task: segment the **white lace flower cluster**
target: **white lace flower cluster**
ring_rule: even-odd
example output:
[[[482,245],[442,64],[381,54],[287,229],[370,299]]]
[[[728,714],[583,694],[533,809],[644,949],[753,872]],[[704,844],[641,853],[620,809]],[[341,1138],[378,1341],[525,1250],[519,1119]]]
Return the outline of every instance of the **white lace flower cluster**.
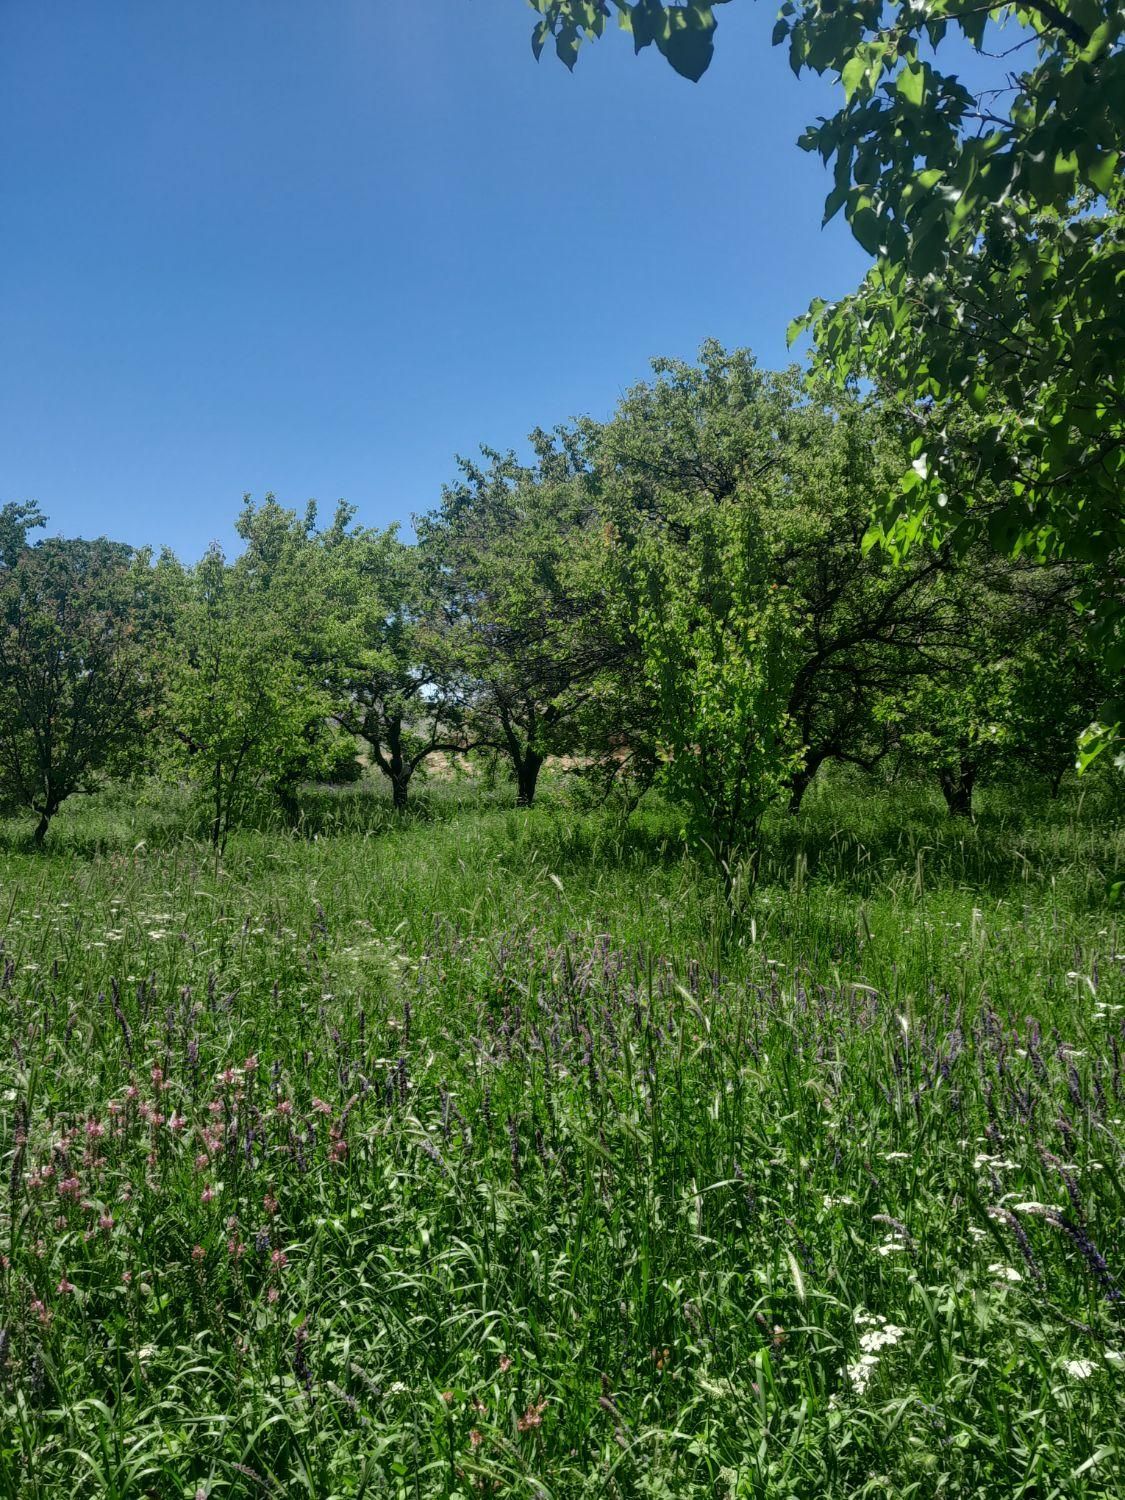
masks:
[[[880,1351],[896,1344],[905,1336],[906,1330],[890,1322],[885,1318],[860,1308],[856,1311],[854,1319],[857,1328],[863,1329],[858,1340],[861,1352],[859,1358],[847,1366],[848,1379],[856,1393],[861,1394],[865,1391],[877,1365]]]

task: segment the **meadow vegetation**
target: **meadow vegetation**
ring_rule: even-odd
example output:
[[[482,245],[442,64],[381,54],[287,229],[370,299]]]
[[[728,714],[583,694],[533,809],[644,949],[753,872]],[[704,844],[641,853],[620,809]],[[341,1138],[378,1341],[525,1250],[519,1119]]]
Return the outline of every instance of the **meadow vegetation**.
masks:
[[[61,811],[45,856],[10,822],[1,851],[4,1203],[0,1487],[18,1496],[434,1496],[1115,1495],[1125,1466],[1124,939],[1119,891],[1124,839],[1114,779],[1092,774],[1053,801],[998,787],[984,793],[974,821],[951,818],[935,787],[838,771],[815,782],[798,815],[767,815],[753,882],[729,890],[682,844],[680,809],[656,796],[590,808],[580,780],[548,771],[536,808],[513,807],[513,791],[433,783],[405,815],[370,786],[302,791],[300,824],[240,828],[221,853],[193,832],[191,799],[111,791]]]

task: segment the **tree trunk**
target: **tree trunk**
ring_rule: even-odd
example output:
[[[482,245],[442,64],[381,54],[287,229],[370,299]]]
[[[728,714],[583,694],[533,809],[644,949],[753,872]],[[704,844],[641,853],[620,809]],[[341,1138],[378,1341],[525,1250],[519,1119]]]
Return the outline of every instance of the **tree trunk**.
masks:
[[[37,849],[42,849],[48,829],[51,815],[45,811],[40,814],[40,818],[34,834],[34,841]]]
[[[976,772],[974,765],[963,757],[955,770],[944,768],[938,774],[950,817],[972,817],[972,795]]]
[[[823,760],[819,757],[809,760],[807,764],[793,775],[790,784],[790,794],[788,810],[791,815],[795,815],[799,812],[804,796],[815,777]]]
[[[535,751],[528,749],[520,761],[516,762],[517,780],[517,806],[528,807],[533,806],[538,775],[545,757]]]
[[[402,740],[402,715],[394,714],[389,717],[387,724],[387,742],[390,754],[387,766],[391,782],[393,807],[400,811],[407,807],[409,781],[411,773],[405,762]]]

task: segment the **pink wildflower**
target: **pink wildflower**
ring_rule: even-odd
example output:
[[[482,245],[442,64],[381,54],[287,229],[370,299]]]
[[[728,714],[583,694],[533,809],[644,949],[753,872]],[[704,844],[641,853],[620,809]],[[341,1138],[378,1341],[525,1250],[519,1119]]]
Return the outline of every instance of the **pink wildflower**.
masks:
[[[57,1292],[62,1295],[73,1293],[77,1289],[73,1286],[64,1275],[60,1280],[57,1287]]]
[[[201,1193],[201,1203],[208,1204],[214,1199],[215,1193],[211,1185],[207,1185]]]

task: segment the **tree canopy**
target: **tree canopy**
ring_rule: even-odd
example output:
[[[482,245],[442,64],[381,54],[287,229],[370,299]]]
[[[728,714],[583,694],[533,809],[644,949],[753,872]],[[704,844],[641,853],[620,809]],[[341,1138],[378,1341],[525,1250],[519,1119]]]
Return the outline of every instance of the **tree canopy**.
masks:
[[[825,221],[841,211],[874,264],[858,290],[835,304],[817,300],[792,328],[812,330],[819,364],[843,382],[868,381],[907,411],[913,427],[909,465],[877,501],[868,539],[900,557],[925,540],[968,548],[980,537],[1009,555],[1095,563],[1081,605],[1112,682],[1125,670],[1125,296],[1125,45],[1125,12],[1116,0],[1029,0],[1019,4],[978,4],[957,0],[831,4],[823,0],[784,0],[773,35],[798,75],[808,69],[837,80],[841,106],[800,138],[833,170]],[[680,74],[698,80],[712,61],[717,8],[700,0],[665,6],[650,0],[532,0],[541,17],[532,38],[537,56],[550,38],[560,59],[573,68],[581,41],[601,36],[613,11],[639,51],[653,44]],[[1104,702],[1086,748],[1107,744],[1124,713],[1116,693]],[[989,64],[990,81],[974,91],[959,76],[956,54],[967,46]]]

